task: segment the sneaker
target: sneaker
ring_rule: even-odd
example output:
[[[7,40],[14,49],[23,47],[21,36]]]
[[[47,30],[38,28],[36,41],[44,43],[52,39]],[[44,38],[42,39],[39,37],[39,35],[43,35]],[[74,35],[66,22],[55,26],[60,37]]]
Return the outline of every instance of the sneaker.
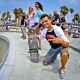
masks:
[[[6,30],[8,30],[8,27],[6,27]]]
[[[63,79],[64,77],[65,69],[61,69],[60,67],[59,71],[59,75],[60,79]]]
[[[46,66],[48,65],[46,61],[43,61],[43,65]]]
[[[43,50],[42,49],[38,47],[39,50]]]
[[[61,74],[64,74],[65,73],[65,69],[61,69]]]
[[[30,51],[27,52],[30,53]]]
[[[26,36],[23,36],[23,39],[26,39]]]

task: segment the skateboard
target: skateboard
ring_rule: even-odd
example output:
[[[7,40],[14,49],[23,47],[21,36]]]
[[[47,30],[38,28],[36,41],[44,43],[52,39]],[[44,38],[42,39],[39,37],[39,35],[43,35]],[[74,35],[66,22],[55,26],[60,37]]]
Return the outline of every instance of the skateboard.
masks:
[[[30,54],[30,58],[32,62],[37,63],[38,63],[39,59],[38,46],[37,39],[37,35],[34,29],[30,28],[28,31],[28,35],[29,33],[28,38],[29,50]]]

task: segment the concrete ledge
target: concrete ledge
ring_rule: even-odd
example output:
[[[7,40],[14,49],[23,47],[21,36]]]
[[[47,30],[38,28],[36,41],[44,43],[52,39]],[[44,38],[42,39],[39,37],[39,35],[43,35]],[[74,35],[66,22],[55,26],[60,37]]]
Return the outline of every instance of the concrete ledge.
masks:
[[[0,70],[2,66],[5,62],[9,52],[9,49],[10,45],[9,47],[9,42],[8,38],[5,37],[0,35],[0,39],[1,41],[0,46],[1,44],[1,48],[0,52],[1,50],[0,56],[1,60],[0,58]]]

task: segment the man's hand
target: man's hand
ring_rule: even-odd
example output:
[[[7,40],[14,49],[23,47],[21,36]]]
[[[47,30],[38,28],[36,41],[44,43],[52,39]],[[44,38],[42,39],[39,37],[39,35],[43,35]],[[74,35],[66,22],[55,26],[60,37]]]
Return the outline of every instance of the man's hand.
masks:
[[[32,28],[36,31],[38,30],[38,26],[34,26],[36,27]]]
[[[53,39],[48,39],[48,41],[52,41],[53,43],[60,44],[61,43],[61,39],[59,38],[55,38]]]
[[[47,39],[52,39],[57,38],[51,35],[47,35]]]
[[[40,32],[41,33],[39,28],[40,27],[36,26],[33,28],[39,36]]]

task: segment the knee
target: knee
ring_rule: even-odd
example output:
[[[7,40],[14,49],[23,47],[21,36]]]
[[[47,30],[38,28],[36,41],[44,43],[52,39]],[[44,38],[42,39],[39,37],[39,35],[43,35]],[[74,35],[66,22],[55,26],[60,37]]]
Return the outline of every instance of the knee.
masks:
[[[69,57],[69,53],[65,52],[61,54],[61,56],[68,57]]]

